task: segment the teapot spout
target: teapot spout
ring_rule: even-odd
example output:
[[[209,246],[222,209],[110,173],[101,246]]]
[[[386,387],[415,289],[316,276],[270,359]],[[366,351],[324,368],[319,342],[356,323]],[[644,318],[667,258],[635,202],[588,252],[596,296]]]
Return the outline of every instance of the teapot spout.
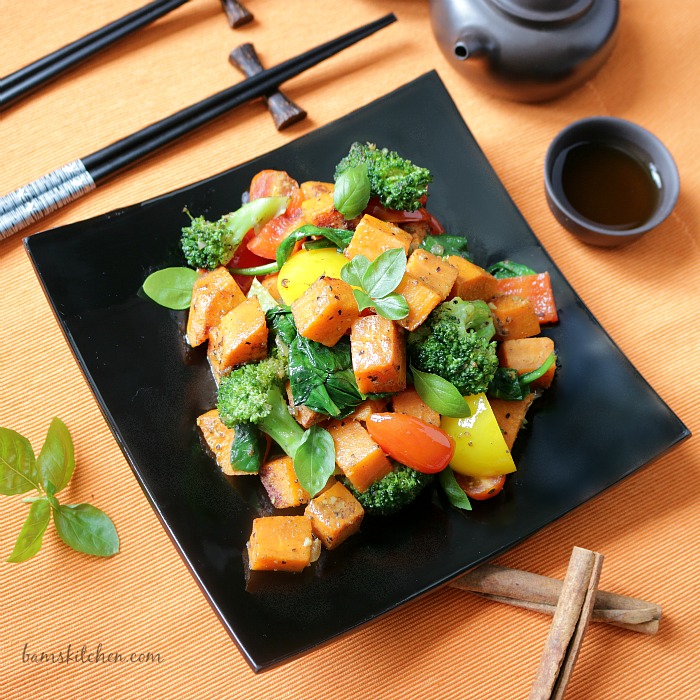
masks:
[[[453,49],[454,56],[458,60],[463,61],[473,57],[480,57],[491,53],[494,49],[494,44],[493,39],[480,30],[472,29],[468,29],[461,34],[454,44]]]

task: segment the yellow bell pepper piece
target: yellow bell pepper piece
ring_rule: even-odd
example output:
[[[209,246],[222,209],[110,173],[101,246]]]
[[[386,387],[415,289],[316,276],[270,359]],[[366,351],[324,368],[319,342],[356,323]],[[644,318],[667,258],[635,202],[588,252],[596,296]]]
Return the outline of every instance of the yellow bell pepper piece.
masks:
[[[516,466],[485,394],[480,393],[475,395],[463,397],[470,407],[471,415],[464,418],[451,418],[443,416],[441,420],[441,428],[453,438],[456,446],[454,455],[450,465],[455,472],[474,477],[490,477],[515,472]]]
[[[305,292],[316,280],[323,275],[333,278],[340,279],[340,270],[348,261],[346,257],[334,248],[323,248],[311,250],[302,250],[295,253],[284,263],[279,272],[277,280],[278,290],[285,304],[290,304]]]

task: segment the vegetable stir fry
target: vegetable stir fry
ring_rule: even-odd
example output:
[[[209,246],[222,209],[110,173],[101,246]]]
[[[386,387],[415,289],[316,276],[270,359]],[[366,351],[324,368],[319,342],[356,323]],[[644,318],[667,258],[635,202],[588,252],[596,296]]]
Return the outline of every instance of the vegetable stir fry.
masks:
[[[223,472],[238,478],[257,473],[277,515],[255,518],[247,550],[250,570],[300,571],[317,559],[322,548],[334,549],[358,531],[365,515],[389,516],[411,505],[430,483],[442,490],[453,507],[470,510],[472,501],[496,497],[516,468],[510,451],[534,399],[552,383],[557,365],[552,340],[539,334],[542,325],[558,322],[549,275],[506,260],[485,269],[472,261],[464,236],[448,234],[426,207],[431,173],[386,148],[356,142],[335,169],[334,182],[296,182],[288,173],[264,169],[252,179],[246,205],[214,222],[194,217],[182,232],[182,250],[190,267],[197,269],[189,307],[187,339],[191,346],[204,345],[218,388],[218,404],[197,420],[202,436]]]

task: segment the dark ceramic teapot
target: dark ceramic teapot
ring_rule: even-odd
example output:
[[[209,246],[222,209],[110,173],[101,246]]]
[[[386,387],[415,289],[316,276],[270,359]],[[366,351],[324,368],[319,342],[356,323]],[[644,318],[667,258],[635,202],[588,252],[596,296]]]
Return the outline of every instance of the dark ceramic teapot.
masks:
[[[600,68],[611,52],[616,37],[619,14],[619,0],[429,0],[432,26],[439,45],[450,62],[463,74],[485,90],[502,97],[528,102],[542,101],[558,97],[584,82]]]

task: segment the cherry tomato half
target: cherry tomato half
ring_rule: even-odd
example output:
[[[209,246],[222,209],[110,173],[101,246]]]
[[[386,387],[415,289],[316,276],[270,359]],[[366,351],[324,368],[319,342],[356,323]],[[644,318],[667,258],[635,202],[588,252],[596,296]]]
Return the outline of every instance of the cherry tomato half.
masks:
[[[455,473],[455,478],[458,484],[470,499],[477,500],[485,500],[493,497],[500,493],[505,483],[506,478],[505,474],[489,477],[476,477]]]
[[[402,464],[424,473],[437,473],[447,467],[454,453],[455,445],[451,437],[441,429],[412,416],[396,413],[376,413],[371,415],[366,424],[369,434],[385,453]]]
[[[248,241],[247,245],[249,250],[256,255],[267,260],[274,260],[276,256],[276,250],[282,240],[290,233],[301,225],[303,215],[301,204],[304,198],[297,182],[284,171],[264,170],[256,174],[251,182],[249,193],[250,201],[263,197],[283,195],[291,197],[285,212],[267,223]]]

